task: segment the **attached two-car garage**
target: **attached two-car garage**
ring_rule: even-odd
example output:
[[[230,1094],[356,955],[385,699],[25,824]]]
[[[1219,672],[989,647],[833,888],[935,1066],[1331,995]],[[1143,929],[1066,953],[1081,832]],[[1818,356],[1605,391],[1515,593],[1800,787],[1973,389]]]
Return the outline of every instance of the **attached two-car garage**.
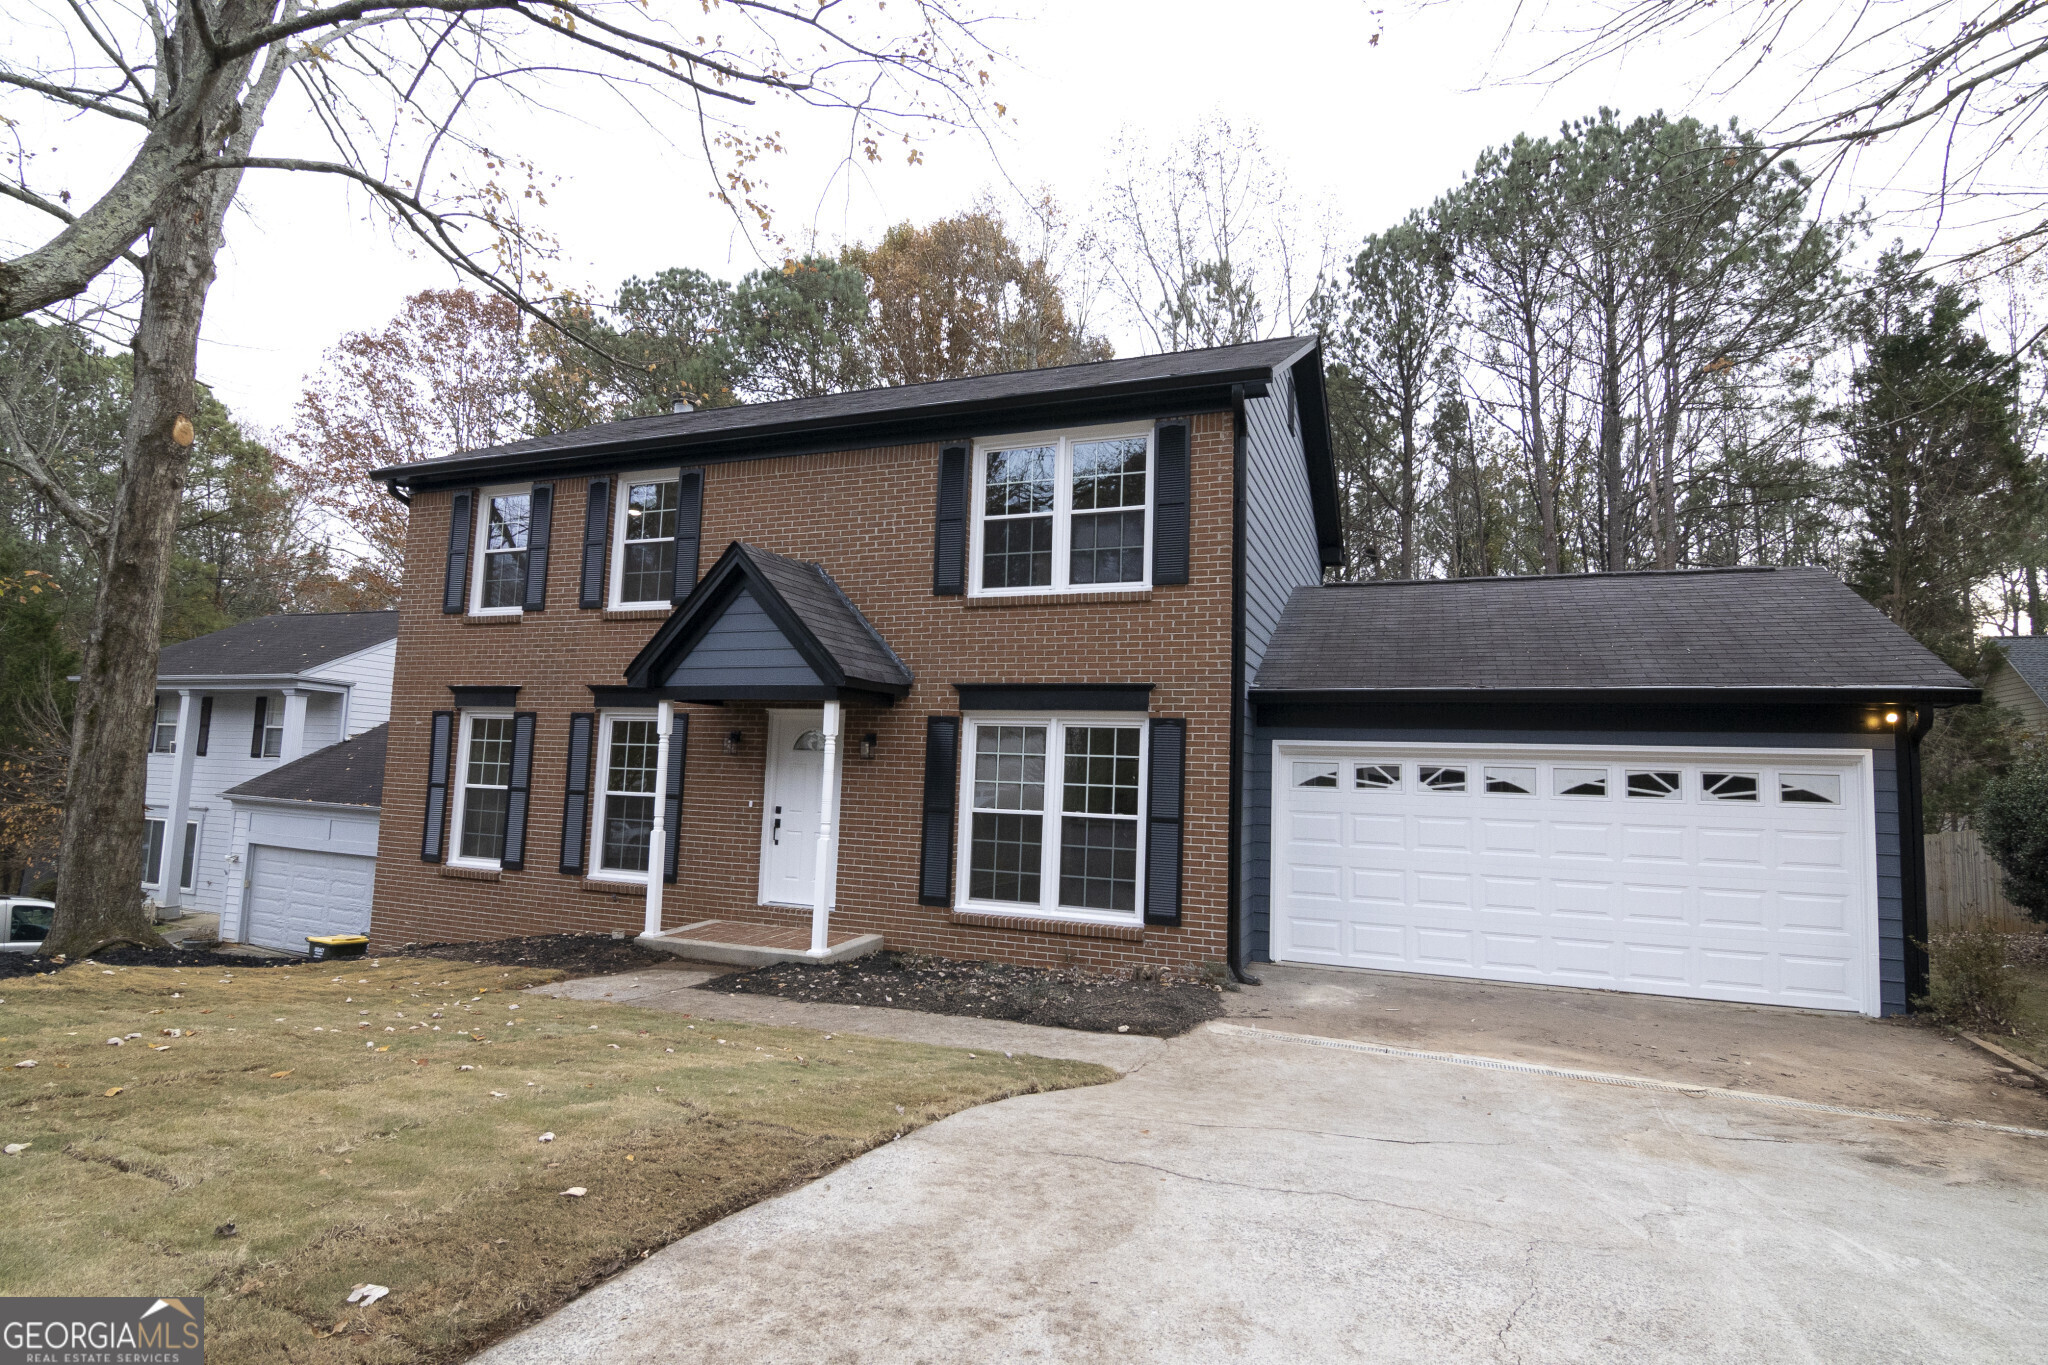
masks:
[[[1297,589],[1257,663],[1247,746],[1247,921],[1253,958],[1879,1014],[1901,1013],[1926,988],[1917,747],[1935,707],[1975,701],[1974,688],[1825,571],[1798,568],[1370,583]]]
[[[1876,858],[1869,755],[1794,751],[1357,744],[1282,745],[1275,764],[1274,959],[1876,1013],[1878,1004]]]

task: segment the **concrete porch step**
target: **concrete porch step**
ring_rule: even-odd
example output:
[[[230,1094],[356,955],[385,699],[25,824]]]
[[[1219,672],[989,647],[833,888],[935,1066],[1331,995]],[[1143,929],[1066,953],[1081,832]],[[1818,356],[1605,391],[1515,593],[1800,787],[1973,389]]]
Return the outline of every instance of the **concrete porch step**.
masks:
[[[860,958],[882,949],[882,935],[830,933],[828,953],[816,959],[809,954],[810,932],[808,927],[781,927],[720,920],[706,920],[652,934],[643,934],[634,939],[639,946],[693,960],[754,967],[801,961],[833,963]]]

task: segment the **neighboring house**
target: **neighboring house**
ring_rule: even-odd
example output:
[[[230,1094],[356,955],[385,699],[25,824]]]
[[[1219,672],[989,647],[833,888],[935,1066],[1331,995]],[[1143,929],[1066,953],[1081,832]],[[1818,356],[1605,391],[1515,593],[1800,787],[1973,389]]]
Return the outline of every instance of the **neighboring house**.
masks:
[[[171,918],[195,911],[221,913],[223,937],[236,937],[247,873],[226,792],[314,752],[382,725],[388,720],[399,613],[384,612],[284,615],[255,620],[163,648],[160,654],[156,719],[149,738],[147,817],[142,873],[143,888]]]
[[[2004,656],[1984,687],[1985,699],[2010,708],[2028,727],[2048,731],[2048,636],[2000,637],[1993,641]]]
[[[1344,556],[1319,344],[1296,339],[627,421],[379,471],[412,512],[375,915],[377,943],[643,928],[676,939],[839,951],[851,934],[949,957],[1113,969],[1271,958],[1893,1013],[1925,977],[1906,945],[1926,932],[1917,861],[1917,741],[1931,706],[1974,700],[1976,691],[1825,573],[1803,570],[1320,586]]]
[[[227,896],[221,938],[304,954],[307,936],[369,932],[388,726],[382,723],[364,733],[328,746],[225,791],[233,810],[230,868],[240,872],[244,891]]]

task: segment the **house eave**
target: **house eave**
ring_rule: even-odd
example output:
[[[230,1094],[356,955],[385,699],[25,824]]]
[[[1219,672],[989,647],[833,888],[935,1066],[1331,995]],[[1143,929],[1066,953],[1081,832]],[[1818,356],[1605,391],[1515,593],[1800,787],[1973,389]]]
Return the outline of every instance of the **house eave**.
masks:
[[[1840,704],[1955,706],[1973,704],[1983,699],[1980,689],[1913,686],[1854,685],[1837,687],[1736,687],[1430,688],[1288,689],[1251,687],[1247,696],[1253,705],[1333,706],[1464,703],[1473,704],[1755,704],[1759,705]]]

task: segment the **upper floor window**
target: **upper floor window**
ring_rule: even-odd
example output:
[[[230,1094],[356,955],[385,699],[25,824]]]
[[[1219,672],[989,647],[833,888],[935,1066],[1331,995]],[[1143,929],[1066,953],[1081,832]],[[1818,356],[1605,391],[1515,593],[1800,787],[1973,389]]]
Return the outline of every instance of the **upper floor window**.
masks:
[[[164,699],[158,698],[151,728],[148,752],[168,754],[176,751],[176,719],[177,713],[175,701],[167,710]]]
[[[481,514],[477,519],[477,542],[475,556],[473,611],[480,613],[520,611],[524,602],[533,493],[530,486],[484,490],[481,496]]]
[[[972,556],[975,594],[1075,591],[1149,584],[1152,431],[1104,429],[1076,433],[983,441],[976,447],[973,501],[975,509]]]
[[[615,607],[668,606],[671,600],[674,584],[679,482],[676,470],[627,475],[620,480],[616,523],[611,605]]]

